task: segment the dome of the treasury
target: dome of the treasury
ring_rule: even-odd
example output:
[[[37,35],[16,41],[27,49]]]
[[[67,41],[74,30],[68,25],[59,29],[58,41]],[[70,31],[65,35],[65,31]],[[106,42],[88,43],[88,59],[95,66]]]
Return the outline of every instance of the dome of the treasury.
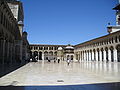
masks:
[[[59,47],[58,50],[63,50],[63,48],[61,47]]]

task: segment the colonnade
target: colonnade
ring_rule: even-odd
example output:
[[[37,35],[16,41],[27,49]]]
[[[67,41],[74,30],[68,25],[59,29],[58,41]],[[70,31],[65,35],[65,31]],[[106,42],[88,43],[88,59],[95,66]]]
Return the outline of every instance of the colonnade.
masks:
[[[31,51],[30,54],[30,58],[35,58],[37,55],[37,60],[45,60],[52,59],[50,60],[57,59],[57,51],[48,51],[50,52],[46,51]]]
[[[101,61],[106,62],[120,62],[120,44],[119,44],[115,46],[105,47],[101,47],[88,49],[84,49],[77,51],[76,52],[76,60],[83,61],[99,61],[103,62]]]

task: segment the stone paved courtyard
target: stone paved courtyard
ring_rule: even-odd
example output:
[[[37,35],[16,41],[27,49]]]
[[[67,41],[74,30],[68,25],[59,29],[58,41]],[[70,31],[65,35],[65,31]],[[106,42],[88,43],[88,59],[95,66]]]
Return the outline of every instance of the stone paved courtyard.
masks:
[[[6,75],[1,78],[0,79],[0,86],[7,86],[11,85],[16,86],[38,86],[55,85],[75,85],[88,84],[105,83],[120,82],[120,63],[109,63],[91,62],[83,62],[77,63],[79,62],[73,62],[68,66],[66,62],[65,61],[58,63],[43,61],[39,61],[41,62],[31,62],[20,68]]]

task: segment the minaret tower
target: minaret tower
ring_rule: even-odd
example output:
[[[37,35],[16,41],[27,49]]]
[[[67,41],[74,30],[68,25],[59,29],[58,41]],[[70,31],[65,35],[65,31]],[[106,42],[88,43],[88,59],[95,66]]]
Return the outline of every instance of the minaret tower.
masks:
[[[108,28],[108,32],[110,33],[114,33],[115,32],[120,31],[120,0],[118,0],[118,5],[117,5],[112,9],[115,10],[116,10],[116,26],[112,26],[110,25],[106,28]]]
[[[116,25],[120,25],[120,0],[119,0],[119,4],[114,8],[112,9],[115,10],[116,10]]]

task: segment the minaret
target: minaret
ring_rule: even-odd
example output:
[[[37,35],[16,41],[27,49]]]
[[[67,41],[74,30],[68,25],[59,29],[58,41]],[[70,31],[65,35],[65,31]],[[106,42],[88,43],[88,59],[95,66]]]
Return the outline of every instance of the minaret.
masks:
[[[19,28],[21,36],[22,37],[23,30],[24,24],[24,14],[23,5],[21,1],[19,0],[6,0],[8,4],[8,5],[12,12],[15,18],[18,23]]]
[[[114,8],[112,9],[115,10],[116,10],[116,25],[120,25],[120,0],[119,0],[119,4]]]
[[[108,33],[113,33],[119,31],[120,31],[120,0],[118,0],[118,5],[117,5],[112,9],[115,10],[116,10],[116,26],[112,26],[110,25],[107,27],[108,31]]]

